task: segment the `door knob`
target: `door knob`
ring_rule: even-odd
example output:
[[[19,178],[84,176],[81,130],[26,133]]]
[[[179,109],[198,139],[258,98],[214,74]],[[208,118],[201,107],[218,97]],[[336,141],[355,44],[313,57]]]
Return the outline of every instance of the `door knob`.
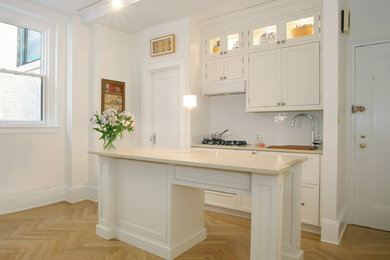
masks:
[[[360,147],[364,149],[365,147],[366,149],[366,145],[367,144],[364,143],[360,144]]]

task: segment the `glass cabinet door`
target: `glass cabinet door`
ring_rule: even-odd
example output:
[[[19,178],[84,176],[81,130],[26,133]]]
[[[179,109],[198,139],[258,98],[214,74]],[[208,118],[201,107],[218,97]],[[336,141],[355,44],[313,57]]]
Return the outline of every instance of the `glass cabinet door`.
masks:
[[[263,47],[268,45],[272,45],[276,43],[278,39],[278,34],[277,25],[272,25],[268,26],[264,26],[264,27],[260,26],[258,27],[252,28],[251,33],[250,45],[253,47]]]
[[[211,35],[206,39],[206,55],[209,57],[224,56],[227,54],[235,53],[242,50],[243,46],[243,33],[240,31],[228,31],[224,33],[215,34]]]
[[[318,22],[315,16],[309,16],[311,17],[307,17],[289,21],[288,20],[285,24],[286,32],[285,39],[288,40],[297,39],[303,37],[307,38],[311,37],[315,37],[318,33]]]
[[[207,44],[208,45],[207,50],[207,55],[212,56],[217,55],[221,55],[219,54],[223,51],[222,49],[221,42],[222,38],[218,36],[217,37],[213,37],[208,39]]]
[[[233,32],[231,33],[226,33],[225,36],[225,44],[224,54],[232,53],[233,52],[238,52],[238,51],[242,50],[242,44],[243,40],[242,39],[243,33],[239,32]]]

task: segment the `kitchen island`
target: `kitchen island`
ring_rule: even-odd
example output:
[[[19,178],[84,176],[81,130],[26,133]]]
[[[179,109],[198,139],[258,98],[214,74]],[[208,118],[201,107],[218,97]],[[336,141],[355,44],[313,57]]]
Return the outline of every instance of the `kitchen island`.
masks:
[[[204,189],[248,195],[252,195],[251,242],[251,260],[303,259],[303,253],[300,247],[300,181],[301,163],[306,159],[302,157],[273,155],[256,156],[249,154],[234,154],[225,152],[154,148],[127,148],[111,152],[101,151],[89,153],[100,155],[99,222],[96,228],[97,234],[106,239],[115,238],[157,255],[165,259],[173,259],[203,240],[207,237],[203,216]]]

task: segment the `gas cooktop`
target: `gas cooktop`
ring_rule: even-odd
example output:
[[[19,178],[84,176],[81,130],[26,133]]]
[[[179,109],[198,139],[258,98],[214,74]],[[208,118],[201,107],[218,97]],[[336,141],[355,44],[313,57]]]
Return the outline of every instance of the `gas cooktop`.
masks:
[[[219,145],[236,146],[242,146],[247,145],[247,142],[242,140],[225,140],[217,138],[213,138],[211,139],[207,138],[203,138],[202,144],[215,145]]]

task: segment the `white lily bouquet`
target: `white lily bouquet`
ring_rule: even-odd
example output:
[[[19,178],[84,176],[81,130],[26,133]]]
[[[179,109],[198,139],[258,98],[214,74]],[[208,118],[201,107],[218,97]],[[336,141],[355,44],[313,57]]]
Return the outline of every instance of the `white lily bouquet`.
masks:
[[[119,113],[114,109],[106,109],[101,115],[96,112],[90,119],[91,123],[95,125],[93,129],[102,134],[102,135],[99,139],[104,141],[103,148],[108,150],[111,149],[115,149],[114,142],[118,136],[122,139],[123,137],[123,132],[126,131],[131,132],[135,130],[135,124],[134,117],[132,114],[125,111]]]

